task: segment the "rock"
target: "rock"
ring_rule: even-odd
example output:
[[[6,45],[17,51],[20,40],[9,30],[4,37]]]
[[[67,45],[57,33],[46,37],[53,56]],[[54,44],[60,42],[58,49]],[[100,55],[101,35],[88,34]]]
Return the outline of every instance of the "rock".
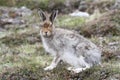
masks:
[[[113,46],[119,44],[119,42],[112,42],[108,43],[109,46]]]
[[[79,5],[80,0],[62,0],[64,1],[60,0],[50,0],[48,3],[48,7],[49,9],[47,10],[51,12],[51,10],[58,9],[60,13],[68,13],[73,11],[73,9],[77,9]]]
[[[85,17],[89,17],[90,15],[86,12],[82,12],[77,10],[74,12],[69,14],[70,16],[74,16]]]
[[[113,9],[120,9],[120,0],[115,0],[115,5],[114,3]]]
[[[21,26],[21,25],[26,25],[27,23],[26,22],[28,17],[32,15],[32,11],[26,7],[25,6],[18,8],[14,7],[8,8],[10,7],[0,7],[0,16],[1,14],[0,19],[0,26],[2,31],[2,27],[4,29],[8,29],[7,25],[9,25],[9,28],[13,26],[14,26],[17,27],[14,25],[19,25],[20,28]],[[26,26],[22,26],[23,27],[24,27]],[[10,26],[11,24],[12,26]]]
[[[14,17],[19,16],[28,16],[32,15],[32,11],[26,7],[24,6],[23,6],[19,8],[14,7],[10,8],[4,7],[0,7],[0,12],[2,15],[1,14],[2,18],[10,17],[10,16]]]
[[[79,0],[65,0],[64,4],[69,7],[70,7],[76,3],[77,2],[79,2]]]
[[[87,3],[85,2],[87,1],[81,1],[78,8],[80,11],[85,11],[88,7]]]
[[[4,24],[4,25],[9,24],[24,24],[25,22],[26,21],[22,20],[15,18],[17,19],[9,18],[4,18],[6,19],[1,19]]]
[[[32,13],[32,11],[26,7],[24,6],[22,6],[22,7],[16,10],[16,12],[18,15],[25,16],[30,16]]]
[[[110,10],[114,3],[114,0],[81,0],[79,4],[79,8],[77,8],[81,11],[85,11],[91,14],[93,14],[94,11],[97,7],[100,11],[101,12],[105,12],[109,10]]]
[[[10,11],[6,8],[2,8],[4,7],[0,8],[1,16],[1,18],[4,18],[9,17],[8,12]]]
[[[10,24],[10,23],[5,21],[5,20],[0,19],[0,27],[3,28],[5,26],[3,25]]]

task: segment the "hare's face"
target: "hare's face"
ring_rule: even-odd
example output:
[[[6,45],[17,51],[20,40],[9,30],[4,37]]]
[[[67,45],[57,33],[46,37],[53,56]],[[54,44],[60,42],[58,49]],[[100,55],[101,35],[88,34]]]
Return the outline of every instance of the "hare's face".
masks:
[[[53,34],[54,27],[53,24],[55,18],[58,12],[59,11],[53,11],[51,15],[49,17],[47,16],[46,15],[41,9],[39,12],[39,14],[42,19],[43,23],[41,29],[41,34],[45,37],[51,37]]]
[[[41,29],[41,34],[45,37],[51,37],[52,35],[53,30],[52,32],[53,29],[52,24],[51,22],[44,22]]]

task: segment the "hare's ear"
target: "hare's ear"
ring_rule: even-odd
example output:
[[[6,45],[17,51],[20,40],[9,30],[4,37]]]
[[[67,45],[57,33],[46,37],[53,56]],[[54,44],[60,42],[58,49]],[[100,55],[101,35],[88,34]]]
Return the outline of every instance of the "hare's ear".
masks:
[[[46,16],[44,12],[40,9],[39,9],[38,13],[39,15],[42,19],[42,21],[45,21],[46,20]]]
[[[53,22],[56,17],[58,13],[58,10],[54,10],[51,15],[50,18],[49,18],[52,23],[53,23]]]

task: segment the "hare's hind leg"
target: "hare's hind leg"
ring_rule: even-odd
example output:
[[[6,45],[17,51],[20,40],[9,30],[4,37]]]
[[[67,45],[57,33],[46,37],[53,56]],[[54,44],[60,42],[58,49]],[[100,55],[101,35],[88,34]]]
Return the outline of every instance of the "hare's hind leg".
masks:
[[[74,71],[76,73],[78,73],[90,68],[91,67],[87,67],[83,68],[76,68],[71,70]]]
[[[51,64],[49,64],[51,65],[43,69],[46,70],[51,70],[55,68],[59,62],[60,61],[60,57],[58,56],[54,57],[54,58]]]
[[[81,67],[77,68],[73,67],[68,67],[67,70],[72,71],[75,73],[78,73],[90,68],[90,66],[87,66],[83,68]]]
[[[90,65],[86,63],[86,66],[85,67],[73,68],[72,70],[73,72],[78,73],[90,68],[91,66]]]
[[[82,72],[82,71],[87,69],[91,67],[92,66],[85,61],[83,56],[82,56],[80,57],[79,58],[79,65],[81,66],[73,68],[72,71],[74,71],[76,73]]]

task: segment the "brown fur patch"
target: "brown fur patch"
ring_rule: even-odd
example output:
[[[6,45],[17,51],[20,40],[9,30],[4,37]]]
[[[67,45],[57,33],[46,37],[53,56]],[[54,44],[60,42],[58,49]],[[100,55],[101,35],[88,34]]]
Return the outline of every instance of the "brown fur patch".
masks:
[[[46,22],[43,23],[42,30],[43,32],[50,31],[51,33],[52,29],[52,25],[51,22],[46,21]]]
[[[50,27],[50,23],[46,22],[43,24],[43,27],[47,28]]]

